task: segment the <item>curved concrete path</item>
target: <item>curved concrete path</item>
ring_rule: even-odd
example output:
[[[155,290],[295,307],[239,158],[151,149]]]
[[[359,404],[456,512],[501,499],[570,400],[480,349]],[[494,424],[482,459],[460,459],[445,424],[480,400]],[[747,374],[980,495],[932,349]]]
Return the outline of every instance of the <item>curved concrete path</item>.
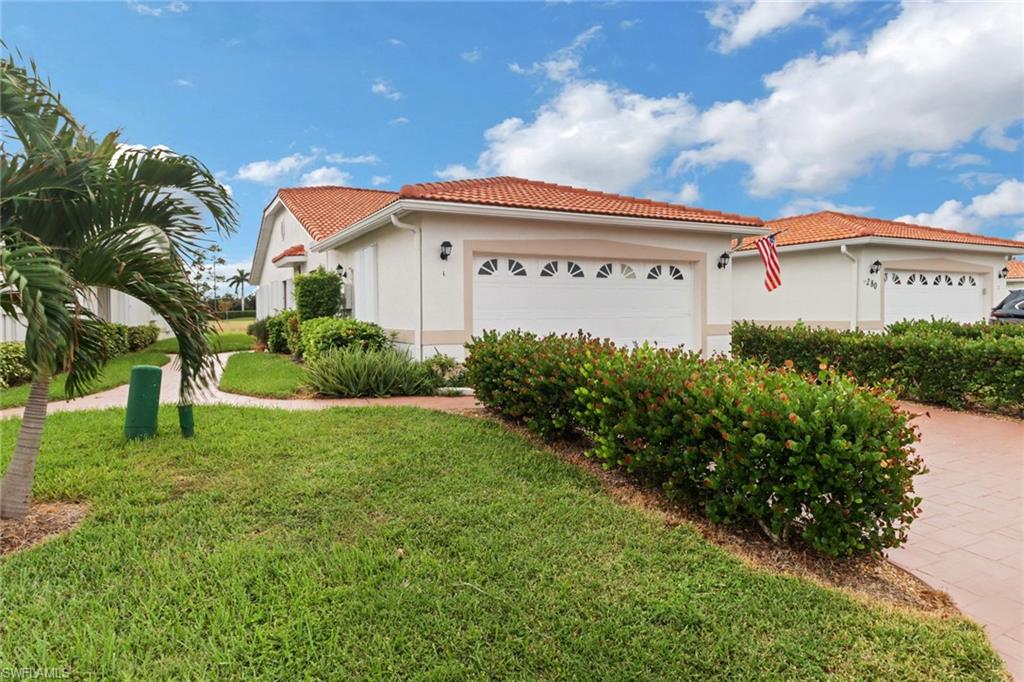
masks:
[[[906,546],[887,552],[888,559],[950,595],[961,611],[984,626],[995,648],[1002,656],[1015,680],[1024,679],[1024,579],[1022,575],[1024,511],[1024,421],[994,417],[905,403],[905,407],[915,413],[929,413],[914,420],[923,433],[918,449],[930,471],[915,481],[916,492],[922,497],[921,516],[912,524]]]
[[[915,481],[922,500],[922,516],[913,523],[908,544],[887,554],[890,560],[950,595],[962,611],[983,625],[1015,678],[1024,680],[1024,582],[1022,578],[1024,486],[1024,421],[998,418],[904,403],[909,411],[930,414],[916,419],[923,432],[919,450],[931,472]],[[456,412],[483,409],[473,396],[370,399],[268,399],[225,393],[213,387],[196,404],[219,404],[301,410],[314,410],[340,406],[405,405]],[[125,406],[129,387],[123,386],[72,401],[51,401],[49,411],[73,411]],[[163,367],[161,403],[176,404],[180,375],[172,361]],[[0,418],[20,416],[22,408],[0,410]],[[229,352],[222,355],[214,386],[218,382]]]
[[[220,361],[212,387],[196,399],[195,404],[217,404],[297,410],[318,410],[332,407],[385,405],[392,406],[413,406],[444,411],[461,412],[483,408],[472,396],[443,397],[439,396],[419,396],[384,398],[346,399],[280,399],[255,397],[223,392],[217,388],[226,360],[234,353],[224,353],[217,356]],[[106,391],[72,400],[52,401],[48,404],[48,412],[77,411],[126,406],[129,386],[126,384]],[[172,361],[163,366],[160,397],[161,404],[177,404],[180,381],[180,371],[175,367],[176,359],[172,357]],[[21,416],[23,407],[0,409],[0,419]]]

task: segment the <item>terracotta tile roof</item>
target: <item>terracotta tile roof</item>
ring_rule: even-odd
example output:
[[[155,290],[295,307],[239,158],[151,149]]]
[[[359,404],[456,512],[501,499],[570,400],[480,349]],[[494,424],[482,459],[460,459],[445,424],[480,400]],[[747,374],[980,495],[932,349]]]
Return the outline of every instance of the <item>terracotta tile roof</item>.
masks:
[[[1014,259],[1007,262],[1008,271],[1009,271],[1007,279],[1015,280],[1020,279],[1024,279],[1024,260]]]
[[[283,188],[278,190],[278,195],[288,208],[303,225],[316,241],[320,241],[357,222],[396,200],[399,196],[395,192],[334,186],[315,186],[298,188]]]
[[[285,257],[298,256],[302,256],[306,255],[305,245],[300,244],[294,245],[287,248],[272,258],[272,262],[276,262]]]
[[[757,226],[764,224],[757,218],[662,202],[513,177],[498,177],[406,185],[399,190],[401,198],[445,201],[582,213]]]
[[[783,218],[767,222],[766,226],[778,234],[776,244],[780,247],[820,242],[870,237],[931,241],[977,245],[1000,246],[1024,249],[1024,242],[938,228],[847,214],[831,211],[822,212]],[[755,238],[744,239],[743,251],[752,249]]]

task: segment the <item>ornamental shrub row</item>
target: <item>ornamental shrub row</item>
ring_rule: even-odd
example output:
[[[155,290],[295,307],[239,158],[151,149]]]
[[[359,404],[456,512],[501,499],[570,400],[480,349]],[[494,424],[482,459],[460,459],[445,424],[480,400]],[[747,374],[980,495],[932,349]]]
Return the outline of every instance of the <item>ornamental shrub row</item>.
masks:
[[[677,351],[643,347],[630,351],[584,336],[543,338],[513,331],[504,335],[486,334],[469,342],[467,368],[479,401],[545,436],[580,433],[594,443],[590,453],[609,467],[619,467],[661,487],[670,497],[700,507],[712,521],[757,526],[779,542],[800,542],[824,554],[836,556],[879,551],[903,543],[920,501],[913,493],[913,476],[925,470],[912,448],[917,436],[906,414],[897,411],[882,388],[866,388],[826,368],[808,376],[789,369],[772,369],[753,362],[719,358],[708,361]]]
[[[267,318],[266,325],[266,340],[267,350],[274,353],[289,353],[288,335],[290,328],[290,323],[292,319],[298,319],[296,311],[289,309],[281,312],[271,317]]]
[[[414,360],[406,353],[391,347],[365,350],[353,345],[346,347],[333,347],[306,359],[307,383],[317,394],[341,398],[433,395],[441,383],[441,378],[425,363]]]
[[[1018,324],[959,323],[948,319],[934,319],[928,320],[914,320],[902,321],[891,324],[886,328],[887,333],[894,335],[901,335],[911,333],[918,334],[943,333],[955,336],[974,339],[989,337],[1024,337],[1024,325]]]
[[[302,321],[299,327],[300,351],[308,361],[329,350],[354,348],[365,351],[381,351],[391,347],[392,337],[377,324],[349,318],[322,317]],[[291,351],[297,355],[295,347]]]
[[[801,325],[791,328],[763,327],[744,322],[733,325],[732,351],[735,356],[758,360],[777,367],[789,362],[799,371],[814,371],[822,361],[866,384],[891,386],[901,398],[958,408],[976,407],[1012,414],[1024,414],[1024,337],[992,330],[1013,325],[994,325],[985,330],[939,321],[893,325],[886,334],[814,329]]]

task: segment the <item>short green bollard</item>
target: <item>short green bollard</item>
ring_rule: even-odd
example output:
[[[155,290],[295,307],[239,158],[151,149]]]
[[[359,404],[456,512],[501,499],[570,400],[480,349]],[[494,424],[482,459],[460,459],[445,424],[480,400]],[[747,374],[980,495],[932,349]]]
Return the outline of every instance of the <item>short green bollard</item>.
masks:
[[[193,438],[195,430],[194,425],[193,405],[178,405],[179,424],[182,436],[186,438]]]
[[[155,435],[157,430],[160,390],[162,371],[160,367],[149,365],[138,365],[133,367],[131,371],[129,391],[124,432],[127,439],[149,438]]]

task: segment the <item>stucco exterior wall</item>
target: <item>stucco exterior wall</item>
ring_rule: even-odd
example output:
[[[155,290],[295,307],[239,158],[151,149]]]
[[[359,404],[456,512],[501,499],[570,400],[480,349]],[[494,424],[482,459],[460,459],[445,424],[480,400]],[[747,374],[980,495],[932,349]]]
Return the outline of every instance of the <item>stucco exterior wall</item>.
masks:
[[[770,293],[764,287],[764,266],[757,253],[737,255],[732,259],[733,287],[732,308],[734,320],[754,321],[758,323],[789,326],[799,320],[809,325],[834,328],[849,328],[853,303],[853,262],[835,248],[792,252],[780,251],[779,257],[783,284]]]
[[[257,319],[273,315],[286,308],[294,307],[292,282],[295,272],[293,266],[279,267],[272,262],[273,257],[292,245],[301,244],[306,245],[307,255],[302,271],[307,272],[321,266],[333,268],[335,264],[328,264],[328,253],[317,253],[310,250],[313,240],[307,231],[291,213],[282,206],[278,206],[270,217],[271,227],[260,279],[256,283],[259,288],[256,293],[256,307]],[[287,297],[284,293],[287,285]]]
[[[840,252],[839,245],[799,251],[779,251],[783,285],[773,292],[767,292],[763,285],[764,268],[757,254],[734,258],[735,288],[733,311],[736,320],[751,320],[766,324],[789,325],[800,319],[809,325],[848,329],[855,318],[860,329],[877,332],[884,328],[884,277],[886,269],[934,271],[973,272],[981,278],[985,313],[1005,296],[1008,290],[1005,281],[998,278],[997,273],[1005,264],[1005,255],[952,248],[930,248],[926,246],[870,244],[848,247],[849,254],[857,259],[856,265]],[[880,272],[872,274],[869,269],[876,260],[883,264]]]
[[[727,350],[732,316],[731,298],[733,283],[730,269],[719,270],[714,266],[720,254],[728,249],[730,236],[687,231],[639,229],[546,221],[424,213],[405,217],[403,221],[420,226],[422,231],[423,330],[422,343],[424,356],[441,351],[457,358],[463,357],[462,345],[472,335],[466,296],[467,243],[523,241],[523,249],[545,250],[545,243],[557,244],[563,250],[567,243],[598,243],[682,250],[700,253],[704,262],[695,313],[700,317],[702,342],[711,351]],[[379,290],[379,321],[384,327],[398,332],[400,340],[413,344],[418,327],[417,272],[415,254],[415,234],[387,227],[333,250],[332,258],[347,268],[353,265],[356,251],[369,243],[377,243]],[[449,259],[443,262],[439,256],[441,241],[452,242],[453,250]],[[607,255],[614,258],[617,254],[614,245]]]

